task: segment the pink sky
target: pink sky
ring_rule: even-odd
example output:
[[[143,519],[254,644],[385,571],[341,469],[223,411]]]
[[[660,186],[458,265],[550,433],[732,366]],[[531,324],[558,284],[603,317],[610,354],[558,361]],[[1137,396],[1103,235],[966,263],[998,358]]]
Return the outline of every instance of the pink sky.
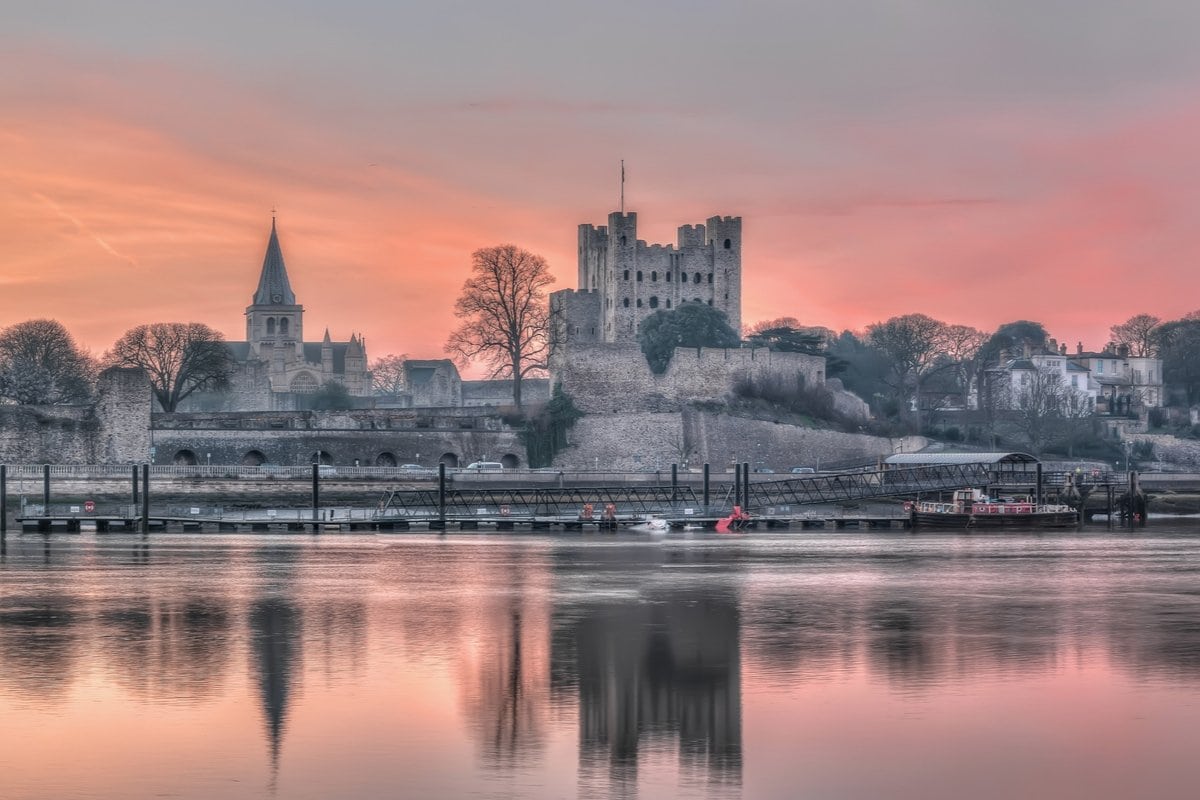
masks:
[[[916,3],[903,18],[812,17],[794,41],[775,29],[794,22],[788,4],[755,3],[740,16],[718,9],[684,22],[655,5],[624,41],[630,52],[612,51],[610,21],[591,21],[576,35],[574,13],[531,1],[533,28],[501,18],[464,22],[428,9],[402,20],[373,2],[332,21],[318,4],[301,3],[294,14],[238,16],[234,4],[216,3],[205,19],[176,19],[152,4],[128,2],[122,25],[78,4],[74,26],[33,10],[0,23],[0,175],[0,325],[48,315],[59,319],[97,354],[130,326],[160,320],[200,320],[239,340],[275,208],[285,256],[310,337],[365,335],[372,358],[391,353],[440,358],[472,250],[509,241],[546,256],[561,288],[574,288],[576,224],[601,223],[617,203],[617,164],[627,159],[627,207],[638,212],[642,239],[672,243],[676,227],[720,213],[744,217],[744,321],[786,316],[842,330],[913,311],[990,330],[1011,319],[1037,319],[1062,341],[1101,347],[1109,326],[1143,311],[1171,319],[1200,307],[1195,276],[1200,225],[1200,68],[1169,18],[1123,20],[1118,4],[1099,3],[1099,14],[1028,22],[999,15],[936,15],[937,2]],[[679,25],[707,56],[651,35],[656,23]],[[1081,26],[1088,35],[1065,40],[1045,32]],[[507,37],[497,53],[487,49],[496,25]],[[1123,40],[1123,24],[1146,35]]]

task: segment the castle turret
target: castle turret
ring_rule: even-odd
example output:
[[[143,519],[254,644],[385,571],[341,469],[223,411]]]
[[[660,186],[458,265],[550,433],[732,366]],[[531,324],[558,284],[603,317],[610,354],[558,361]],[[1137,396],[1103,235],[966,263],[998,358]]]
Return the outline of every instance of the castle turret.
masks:
[[[332,341],[327,327],[324,333],[321,349],[321,361],[322,373],[326,381],[333,373],[334,369]]]

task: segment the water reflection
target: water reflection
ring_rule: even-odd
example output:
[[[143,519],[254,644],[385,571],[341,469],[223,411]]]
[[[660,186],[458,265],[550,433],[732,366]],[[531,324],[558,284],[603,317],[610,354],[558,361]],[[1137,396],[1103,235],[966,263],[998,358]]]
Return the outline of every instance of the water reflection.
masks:
[[[290,702],[302,667],[301,612],[292,602],[277,596],[254,601],[249,614],[248,623],[251,640],[251,669],[256,679],[260,702],[264,718],[273,774],[277,771],[282,740]]]
[[[646,570],[645,554],[632,550],[624,570],[609,557],[599,566],[601,582],[613,581],[613,572],[619,569],[617,583],[624,591],[608,592],[563,603],[555,612],[551,654],[556,695],[573,695],[578,707],[579,773],[581,792],[601,786],[614,796],[635,796],[641,761],[648,755],[675,755],[681,775],[713,784],[740,784],[742,762],[740,636],[740,605],[735,591],[714,583],[664,581],[661,569]],[[564,571],[564,581],[576,579],[575,568]],[[665,558],[678,564],[677,552]]]
[[[35,705],[53,705],[65,696],[75,680],[79,657],[78,651],[80,611],[77,599],[67,594],[4,597],[0,610],[0,680],[8,691]]]
[[[238,774],[237,754],[252,762],[246,786],[265,773],[279,796],[389,796],[406,775],[432,776],[424,794],[443,795],[641,796],[750,793],[787,797],[805,785],[813,796],[887,796],[887,791],[838,792],[845,783],[805,784],[805,771],[829,773],[869,728],[890,748],[863,751],[880,776],[912,778],[910,751],[955,750],[957,735],[976,744],[963,758],[1006,750],[990,730],[1014,702],[1030,704],[1010,717],[1052,740],[1087,736],[1061,692],[1109,692],[1075,699],[1079,707],[1102,710],[1113,686],[1133,727],[1118,733],[1145,758],[1171,750],[1150,746],[1200,722],[1190,702],[1200,684],[1200,565],[1189,540],[1064,537],[882,537],[845,535],[822,537],[636,540],[499,537],[397,537],[385,548],[370,540],[233,537],[94,538],[15,537],[0,570],[0,728],[49,730],[48,740],[72,735],[74,719],[128,713],[137,722],[121,729],[137,761],[164,757],[175,726],[219,722],[239,746],[207,753],[228,774]],[[39,753],[7,738],[11,763],[38,764]],[[138,797],[133,773],[102,776],[122,794]],[[1150,728],[1162,738],[1137,740]]]

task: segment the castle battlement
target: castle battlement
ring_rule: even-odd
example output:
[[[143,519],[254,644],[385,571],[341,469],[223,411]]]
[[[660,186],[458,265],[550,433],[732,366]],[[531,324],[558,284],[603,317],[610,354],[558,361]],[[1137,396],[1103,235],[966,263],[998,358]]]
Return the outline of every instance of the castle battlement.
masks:
[[[678,227],[678,244],[650,243],[637,238],[637,212],[612,212],[604,227],[585,223],[579,226],[578,289],[598,294],[598,303],[581,303],[562,304],[562,313],[589,313],[594,304],[600,319],[569,318],[565,330],[597,330],[597,342],[635,342],[641,321],[659,309],[670,310],[686,303],[706,303],[723,311],[736,331],[741,323],[741,217],[715,215],[702,224],[689,224]]]

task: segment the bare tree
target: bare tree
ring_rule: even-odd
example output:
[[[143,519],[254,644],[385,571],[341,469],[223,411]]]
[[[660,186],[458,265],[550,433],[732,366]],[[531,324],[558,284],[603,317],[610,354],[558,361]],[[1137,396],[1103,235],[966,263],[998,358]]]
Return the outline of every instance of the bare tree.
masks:
[[[477,250],[472,257],[472,270],[456,303],[456,314],[464,323],[449,336],[445,348],[461,366],[478,359],[488,365],[491,378],[512,378],[514,401],[519,409],[522,404],[521,382],[527,375],[546,369],[549,352],[549,317],[546,288],[554,281],[543,258],[510,244]]]
[[[105,366],[141,367],[149,375],[155,396],[164,411],[173,412],[181,401],[197,390],[226,388],[235,366],[232,356],[220,333],[201,323],[157,323],[135,327],[123,334],[104,357]]]
[[[1156,340],[1152,332],[1162,323],[1161,318],[1148,314],[1138,314],[1121,324],[1112,326],[1110,339],[1113,344],[1128,346],[1130,356],[1141,357],[1155,355],[1156,347]]]
[[[929,372],[937,366],[939,357],[943,351],[943,340],[946,324],[922,314],[908,314],[868,326],[866,336],[868,343],[886,355],[890,362],[892,378],[889,382],[900,399],[911,400],[917,407],[918,423],[920,419],[919,402],[922,382]]]
[[[86,401],[91,396],[95,378],[96,366],[94,359],[81,348],[61,323],[55,320],[37,319],[14,324],[0,333],[0,396],[19,404],[60,404]]]
[[[383,396],[395,396],[408,389],[404,365],[408,355],[392,355],[388,354],[372,362],[370,367],[375,395]]]
[[[1013,418],[1016,426],[1024,436],[1034,454],[1038,454],[1060,431],[1072,390],[1064,384],[1060,373],[1039,368],[1022,372],[1020,385],[1010,387]],[[1078,403],[1070,402],[1071,408],[1078,408]]]

